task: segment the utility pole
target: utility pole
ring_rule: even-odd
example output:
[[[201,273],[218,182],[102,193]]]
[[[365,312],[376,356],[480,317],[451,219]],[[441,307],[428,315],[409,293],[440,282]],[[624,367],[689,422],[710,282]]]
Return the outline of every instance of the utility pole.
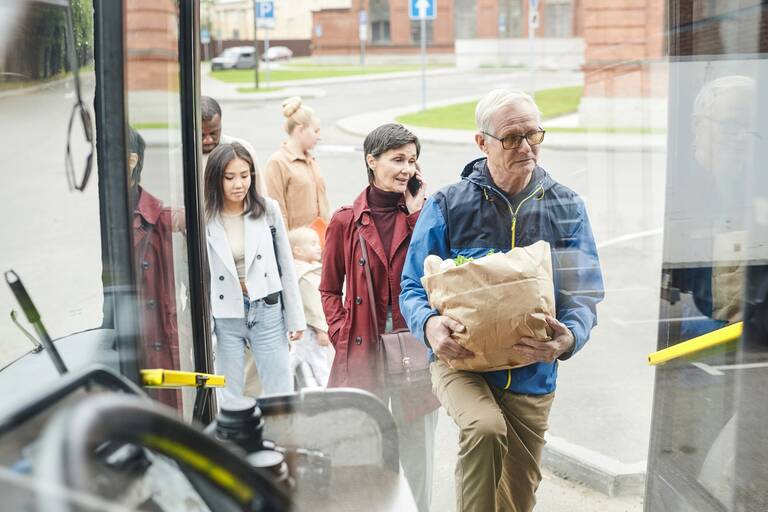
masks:
[[[253,12],[254,34],[254,46],[255,74],[254,78],[255,84],[255,89],[259,90],[259,62],[260,58],[258,46],[258,7],[257,0],[253,0]]]

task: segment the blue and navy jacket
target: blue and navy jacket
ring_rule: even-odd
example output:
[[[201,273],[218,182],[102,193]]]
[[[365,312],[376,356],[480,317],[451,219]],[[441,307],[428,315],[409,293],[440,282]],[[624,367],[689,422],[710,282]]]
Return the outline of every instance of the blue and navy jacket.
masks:
[[[604,295],[603,282],[596,248],[584,203],[576,193],[553,180],[543,168],[536,166],[528,186],[514,197],[510,197],[494,185],[484,157],[469,163],[463,170],[461,181],[441,189],[426,201],[414,230],[402,275],[400,307],[412,333],[426,343],[424,330],[427,319],[440,313],[429,305],[427,295],[420,281],[423,274],[423,262],[428,255],[435,254],[444,259],[460,256],[477,258],[484,256],[492,249],[497,252],[530,245],[540,240],[549,242],[552,252],[556,309],[556,317],[570,329],[575,339],[574,349],[558,358],[564,361],[583,347],[597,322],[596,307]],[[555,391],[557,365],[557,361],[550,363],[537,363],[517,369],[485,372],[484,376],[491,385],[518,393],[541,395]]]

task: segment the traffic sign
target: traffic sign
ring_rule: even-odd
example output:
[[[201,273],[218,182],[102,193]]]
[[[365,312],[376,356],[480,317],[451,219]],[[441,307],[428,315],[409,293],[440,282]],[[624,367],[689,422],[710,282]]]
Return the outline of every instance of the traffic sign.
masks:
[[[274,28],[275,22],[275,17],[274,0],[266,0],[264,1],[257,1],[256,6],[257,26],[260,28],[264,28],[269,29]]]
[[[200,40],[201,44],[209,44],[211,40],[209,30],[206,28],[201,28],[200,35]]]
[[[409,17],[413,20],[425,19],[434,20],[436,17],[436,4],[437,0],[409,0]]]
[[[539,2],[538,0],[529,0],[529,4],[531,12],[532,11],[537,11]]]

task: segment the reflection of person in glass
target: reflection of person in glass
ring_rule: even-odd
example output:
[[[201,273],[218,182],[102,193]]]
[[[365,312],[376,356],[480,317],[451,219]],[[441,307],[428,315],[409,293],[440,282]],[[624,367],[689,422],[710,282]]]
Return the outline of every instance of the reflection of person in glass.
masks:
[[[693,256],[689,261],[701,261],[704,265],[673,271],[673,283],[682,291],[691,293],[698,312],[682,315],[686,317],[706,316],[709,320],[687,320],[681,327],[681,338],[686,339],[741,320],[742,314],[742,292],[745,273],[745,224],[748,211],[744,202],[747,166],[751,158],[751,149],[754,139],[752,110],[754,106],[755,85],[753,79],[743,76],[723,76],[704,85],[694,100],[692,116],[694,169],[689,185],[696,192],[690,195],[695,202],[686,213],[688,232],[686,238]]]
[[[692,201],[680,209],[686,233],[679,238],[689,248],[686,266],[672,271],[672,284],[683,292],[691,293],[695,308],[683,305],[680,339],[685,340],[742,320],[744,288],[748,263],[746,226],[750,206],[747,197],[749,166],[753,157],[754,131],[753,111],[755,104],[755,81],[744,76],[723,76],[705,84],[693,100],[692,121],[694,169],[687,178],[689,190],[683,195]],[[699,420],[708,425],[720,424],[716,431],[700,428],[694,439],[702,448],[697,480],[712,495],[725,504],[732,503],[735,489],[735,440],[738,417],[728,402],[723,410],[704,411]],[[732,373],[725,373],[716,378],[717,390],[730,390]],[[730,352],[722,356],[724,362],[732,361]],[[724,424],[718,422],[730,417]]]
[[[130,196],[134,205],[132,217],[133,247],[136,266],[139,323],[140,333],[141,368],[158,368],[176,370],[180,369],[173,260],[172,232],[174,223],[172,209],[164,207],[162,202],[144,189],[140,184],[144,161],[145,140],[131,127],[128,134],[129,150],[129,174]],[[180,393],[176,390],[150,390],[151,397],[180,410],[181,404]]]

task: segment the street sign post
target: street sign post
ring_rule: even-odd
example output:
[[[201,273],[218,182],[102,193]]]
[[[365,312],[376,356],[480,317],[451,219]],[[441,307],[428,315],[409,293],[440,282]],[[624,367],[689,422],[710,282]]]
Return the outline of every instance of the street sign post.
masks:
[[[409,0],[409,17],[414,20],[419,20],[420,24],[421,54],[422,82],[422,92],[421,96],[422,102],[422,111],[426,109],[426,38],[426,21],[436,19],[436,0]]]
[[[268,85],[269,81],[269,60],[268,56],[269,44],[269,30],[273,29],[275,25],[275,15],[274,0],[268,0],[260,1],[254,0],[254,12],[255,16],[254,35],[254,42],[255,78],[256,88],[259,89],[259,69],[260,53],[258,50],[258,41],[257,32],[259,28],[265,29],[265,38],[264,51],[266,67],[265,68],[265,78]]]
[[[539,25],[539,17],[538,8],[539,4],[538,0],[529,0],[528,32],[529,44],[529,64],[530,86],[530,95],[535,98],[535,32]]]
[[[363,67],[365,66],[365,58],[366,44],[368,37],[368,18],[366,10],[359,10],[359,20],[358,27],[360,46],[360,66]]]

